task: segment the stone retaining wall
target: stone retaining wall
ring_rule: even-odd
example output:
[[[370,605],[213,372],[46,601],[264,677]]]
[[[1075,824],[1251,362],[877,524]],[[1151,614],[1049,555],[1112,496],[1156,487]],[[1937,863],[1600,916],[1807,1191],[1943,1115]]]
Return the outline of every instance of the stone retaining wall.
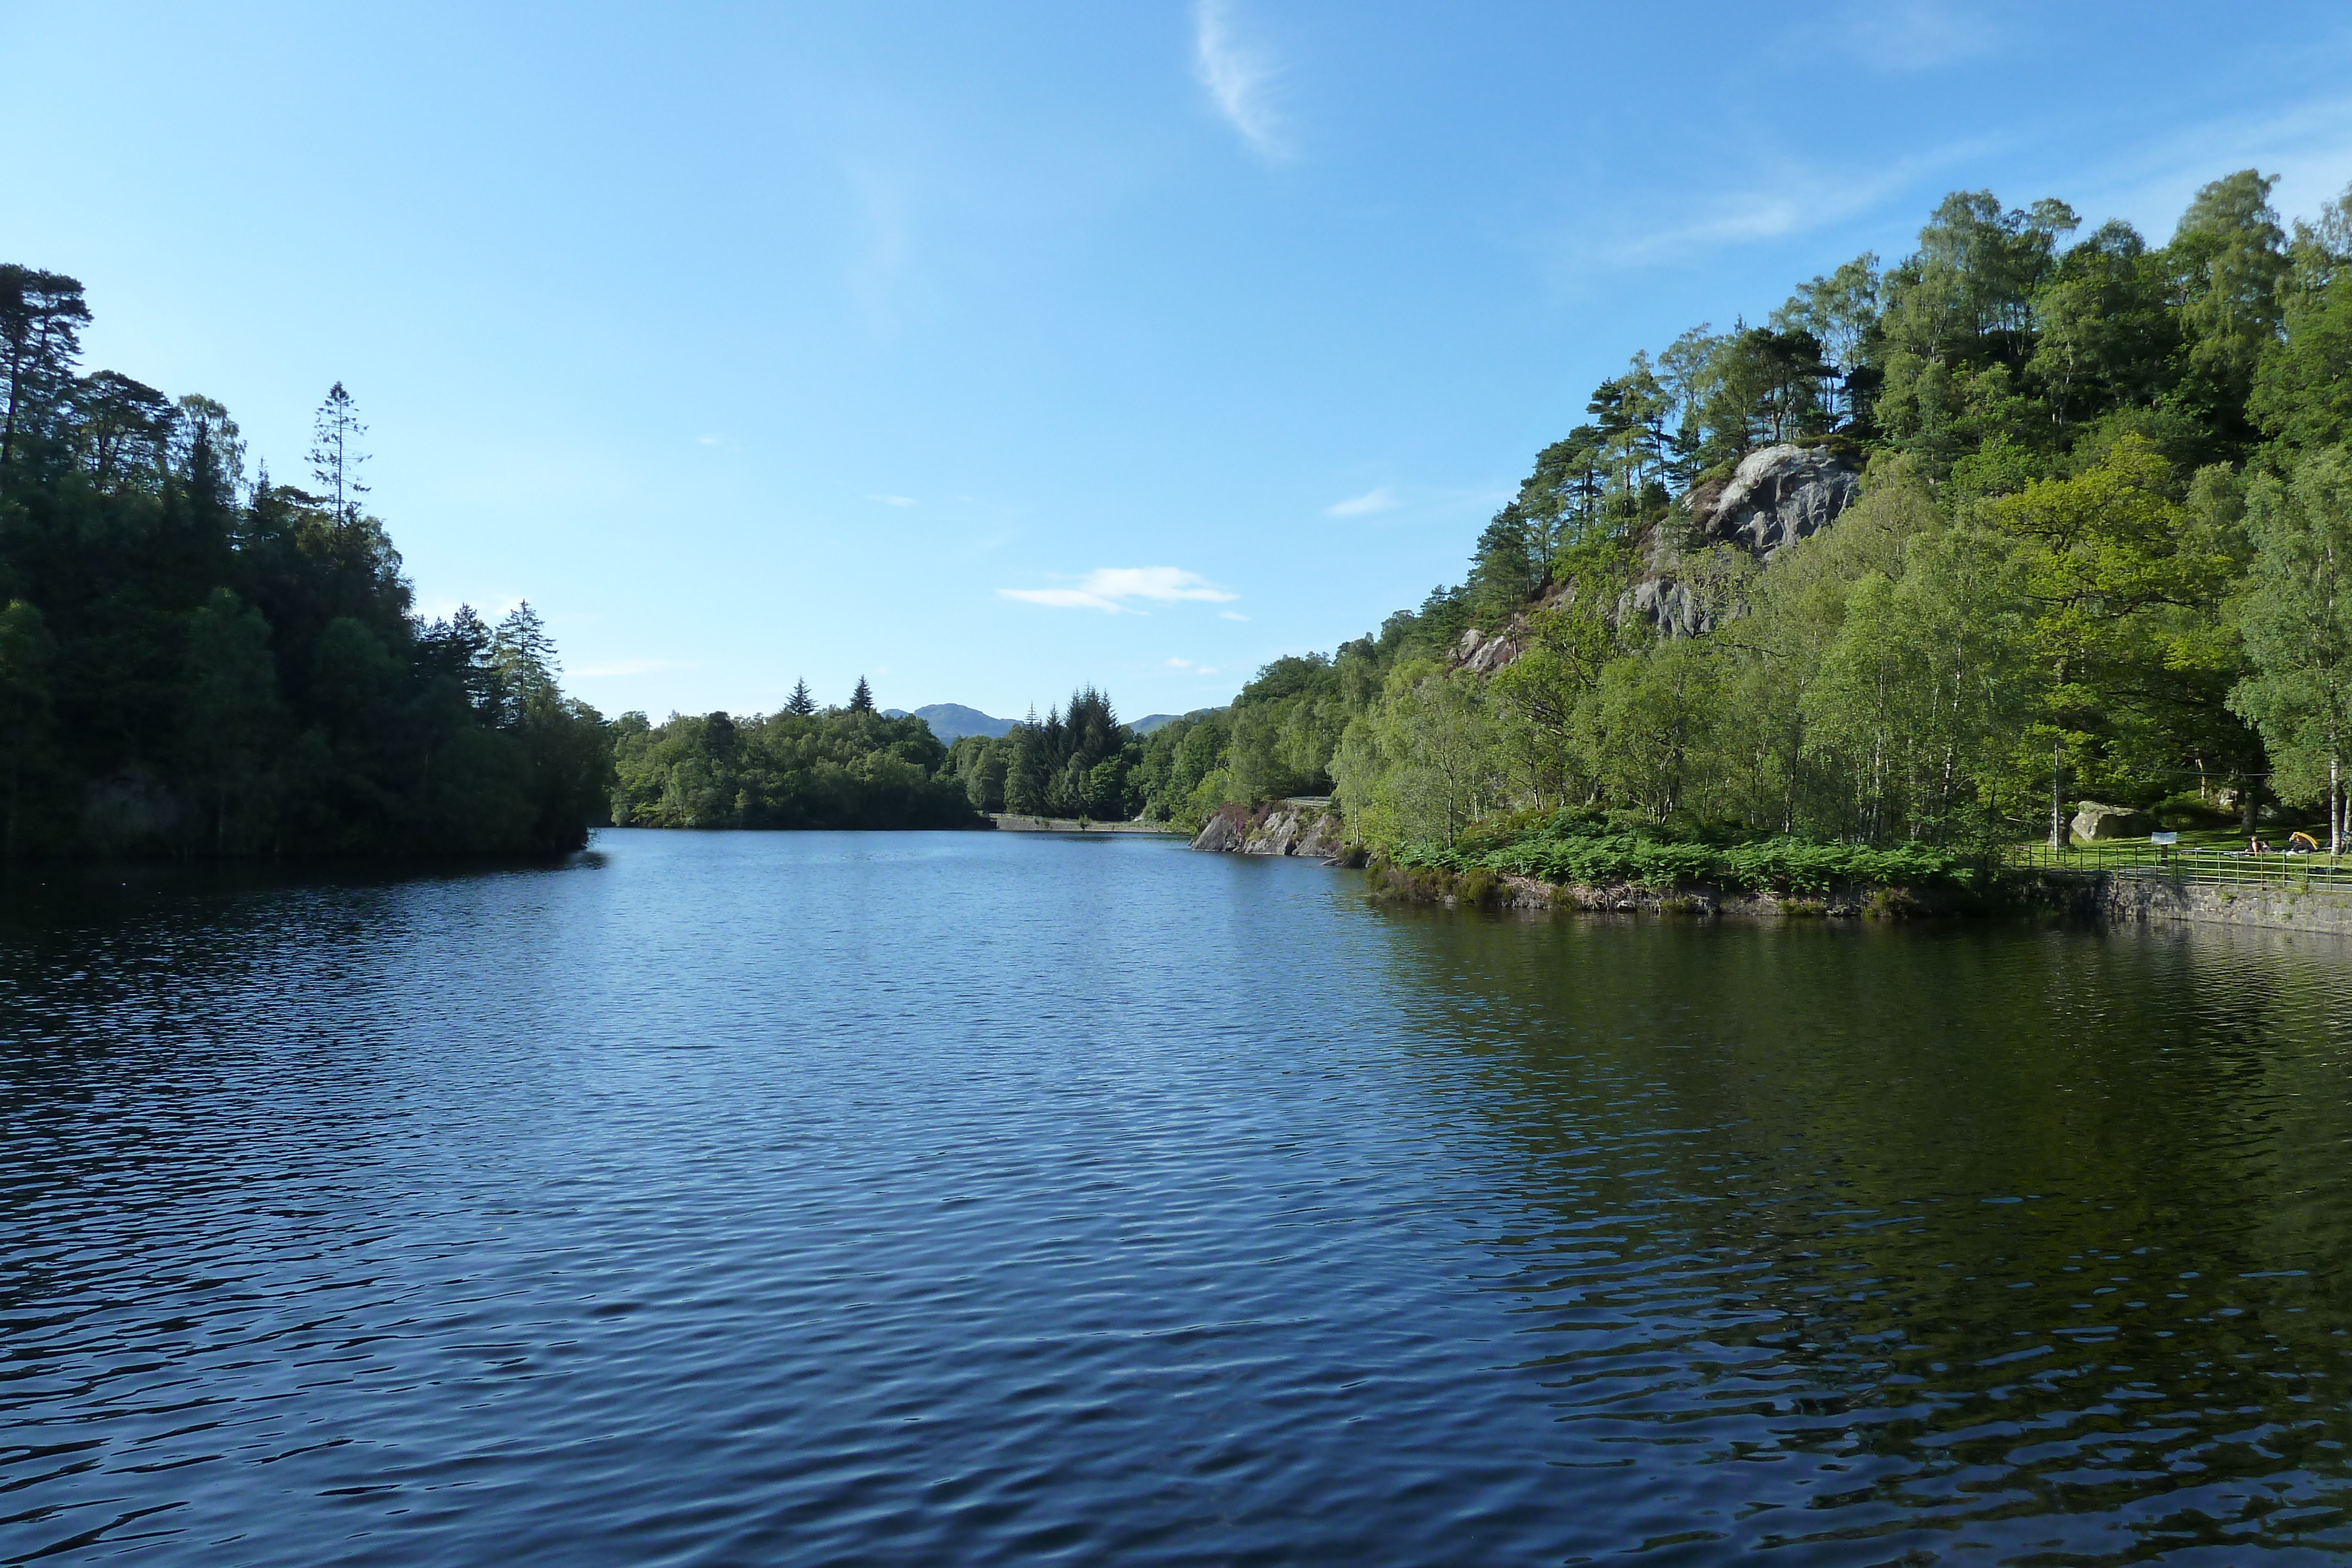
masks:
[[[2302,930],[2352,936],[2352,896],[2336,893],[2306,892],[2259,884],[2199,883],[2156,876],[2092,873],[2066,878],[2068,901],[2084,912],[2106,920],[2140,923],[2180,921]]]

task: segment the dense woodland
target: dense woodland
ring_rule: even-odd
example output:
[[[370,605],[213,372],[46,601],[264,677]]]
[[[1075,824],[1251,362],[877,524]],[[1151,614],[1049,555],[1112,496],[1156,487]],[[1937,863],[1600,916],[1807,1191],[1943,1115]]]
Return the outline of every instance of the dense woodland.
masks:
[[[1223,803],[1334,789],[1364,839],[1407,859],[1517,858],[1588,840],[1735,843],[1771,834],[1848,846],[1974,848],[2051,834],[2081,797],[2146,808],[2180,824],[2267,821],[2280,806],[2342,830],[2352,701],[2352,193],[2290,227],[2270,207],[2271,181],[2250,170],[2205,186],[2162,246],[2116,222],[2087,232],[2062,202],[2009,209],[1982,191],[1947,197],[1901,261],[1864,256],[1801,286],[1763,325],[1696,329],[1595,389],[1586,422],[1538,455],[1532,475],[1478,538],[1467,578],[1330,655],[1277,660],[1223,714],[1161,731],[1145,749],[1146,810],[1191,822]],[[1769,558],[1698,538],[1690,498],[1717,489],[1744,455],[1781,441],[1827,445],[1864,473],[1862,497],[1833,525]],[[1700,635],[1638,613],[1637,587],[1665,570],[1709,607]],[[1449,659],[1465,630],[1514,622],[1525,652],[1488,677]]]
[[[2162,246],[2116,222],[2090,231],[2059,201],[2011,209],[1981,191],[1948,197],[1899,262],[1864,256],[1799,287],[1762,325],[1700,326],[1607,381],[1477,539],[1466,578],[1331,653],[1276,660],[1231,705],[1138,738],[1093,688],[1004,735],[941,745],[920,721],[879,716],[863,682],[846,706],[819,710],[803,685],[777,715],[601,718],[561,693],[552,647],[527,606],[499,622],[419,621],[383,527],[363,510],[356,416],[339,386],[320,412],[308,490],[246,476],[239,433],[222,407],[77,364],[87,308],[72,278],[0,268],[0,843],[6,852],[320,853],[551,849],[579,843],[590,821],[692,827],[967,827],[992,811],[1196,823],[1224,805],[1334,791],[1364,841],[1405,860],[1565,868],[1696,843],[1721,856],[1769,839],[1947,856],[2056,832],[2077,798],[2143,807],[2177,824],[2314,816],[2342,842],[2352,687],[2352,194],[2287,225],[2251,170],[2205,186]],[[1829,450],[1863,475],[1860,497],[1830,526],[1763,559],[1705,534],[1697,507],[1749,453],[1787,442]],[[1463,636],[1506,632],[1517,655],[1486,674],[1461,667]],[[1705,609],[1696,623],[1646,612],[1663,581]]]
[[[724,712],[671,717],[656,727],[642,713],[626,713],[613,726],[614,773],[611,816],[616,826],[688,828],[845,829],[959,828],[984,825],[961,783],[947,769],[948,751],[919,717],[890,718],[877,712],[868,685],[862,676],[846,706],[819,709],[803,681],[781,712],[739,719]]]
[[[528,604],[490,626],[465,609],[447,621],[421,622],[383,526],[363,510],[362,424],[340,384],[320,411],[309,491],[247,474],[240,433],[226,409],[203,396],[173,397],[113,371],[79,371],[79,331],[91,319],[81,286],[71,277],[0,266],[0,855],[66,854],[282,855],[542,852],[577,847],[603,811],[609,745],[598,715],[561,693],[554,649]]]

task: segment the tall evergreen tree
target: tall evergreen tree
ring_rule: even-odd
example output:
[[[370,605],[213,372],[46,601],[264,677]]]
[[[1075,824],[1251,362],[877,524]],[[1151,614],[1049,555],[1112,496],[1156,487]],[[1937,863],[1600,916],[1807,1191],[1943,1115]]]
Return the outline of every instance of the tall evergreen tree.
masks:
[[[313,444],[309,455],[313,478],[339,520],[351,521],[357,517],[360,500],[371,488],[359,479],[359,470],[369,455],[358,450],[357,442],[368,428],[357,419],[355,404],[340,380],[333,384],[315,416]]]
[[[79,351],[79,330],[91,320],[81,283],[70,277],[13,264],[0,265],[0,382],[5,399],[5,423],[0,423],[0,471],[17,463],[27,437],[35,433],[65,402]]]
[[[803,678],[797,681],[793,693],[784,705],[785,711],[796,716],[807,716],[814,713],[816,705]]]
[[[875,712],[875,705],[870,687],[866,678],[861,674],[851,696],[849,707],[852,712],[869,713]]]

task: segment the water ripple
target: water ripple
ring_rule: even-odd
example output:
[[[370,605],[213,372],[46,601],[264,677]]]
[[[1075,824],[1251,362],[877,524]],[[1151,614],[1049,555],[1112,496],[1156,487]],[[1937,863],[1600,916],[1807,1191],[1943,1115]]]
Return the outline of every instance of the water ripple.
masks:
[[[2257,933],[1767,927],[1378,913],[1344,874],[1097,838],[610,833],[570,868],[405,879],[41,872],[0,893],[0,1561],[246,1563],[1576,1562],[1707,1563],[1777,1549],[1817,1563],[2317,1562],[2348,1552],[2347,1060],[2352,981],[2335,945]]]

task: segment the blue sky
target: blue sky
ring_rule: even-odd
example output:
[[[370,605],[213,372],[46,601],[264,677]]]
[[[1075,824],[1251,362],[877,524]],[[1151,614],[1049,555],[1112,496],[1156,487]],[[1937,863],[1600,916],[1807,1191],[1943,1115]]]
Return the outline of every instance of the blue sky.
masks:
[[[0,256],[80,277],[98,313],[89,362],[226,402],[277,477],[299,480],[311,408],[340,378],[369,420],[373,489],[427,612],[531,601],[559,639],[572,689],[608,712],[773,708],[800,676],[833,702],[864,672],[888,706],[957,701],[1013,716],[1095,681],[1131,716],[1223,702],[1265,659],[1355,636],[1460,572],[1475,531],[1606,374],[1697,322],[1761,318],[1799,281],[1866,249],[1899,256],[1943,192],[1989,186],[2013,204],[2051,194],[2163,236],[2199,183],[2248,164],[2279,175],[2282,210],[2306,214],[2352,179],[2352,12],[2338,5],[1391,5],[1239,1],[1041,5],[39,5],[0,0],[8,166]]]

